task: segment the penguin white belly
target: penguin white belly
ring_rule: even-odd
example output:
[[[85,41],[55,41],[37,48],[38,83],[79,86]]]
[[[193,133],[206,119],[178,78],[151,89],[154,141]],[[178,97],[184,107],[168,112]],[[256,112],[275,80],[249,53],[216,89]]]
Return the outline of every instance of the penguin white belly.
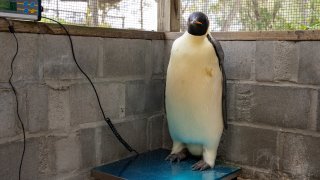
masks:
[[[209,42],[202,43],[201,45],[197,44],[197,46],[191,47],[193,42],[186,42],[183,36],[182,36],[173,47],[167,73],[166,92],[166,110],[170,134],[174,142],[177,141],[185,144],[190,147],[199,146],[217,148],[223,130],[222,109],[221,105],[222,99],[222,76],[215,53],[212,46]],[[198,153],[192,153],[198,155]],[[192,148],[196,149],[200,148]]]

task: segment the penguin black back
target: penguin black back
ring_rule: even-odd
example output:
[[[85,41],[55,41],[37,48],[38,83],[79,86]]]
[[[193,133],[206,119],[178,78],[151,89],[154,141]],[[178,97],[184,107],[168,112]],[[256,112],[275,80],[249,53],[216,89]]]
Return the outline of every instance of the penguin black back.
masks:
[[[224,128],[227,129],[228,129],[227,118],[227,106],[226,102],[227,90],[227,86],[225,70],[223,64],[224,66],[224,52],[221,45],[219,41],[218,41],[213,38],[208,34],[207,37],[209,41],[212,45],[215,50],[216,51],[219,62],[219,66],[223,77],[222,87],[222,108],[223,118]]]
[[[209,26],[209,22],[208,18],[204,13],[200,12],[194,12],[189,16],[187,24],[188,28],[188,33],[192,35],[199,36],[205,35],[207,32]]]

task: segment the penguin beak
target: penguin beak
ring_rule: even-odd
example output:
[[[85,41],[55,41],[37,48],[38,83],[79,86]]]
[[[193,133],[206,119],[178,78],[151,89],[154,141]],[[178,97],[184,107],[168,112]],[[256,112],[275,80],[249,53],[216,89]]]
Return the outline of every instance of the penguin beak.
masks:
[[[195,20],[194,19],[191,23],[191,24],[195,24],[202,25],[202,22]]]

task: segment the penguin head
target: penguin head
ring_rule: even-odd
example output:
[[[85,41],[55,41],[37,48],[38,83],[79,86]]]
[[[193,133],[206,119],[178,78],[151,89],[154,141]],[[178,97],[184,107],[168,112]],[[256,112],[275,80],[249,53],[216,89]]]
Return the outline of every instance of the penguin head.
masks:
[[[191,14],[190,15],[187,23],[188,29],[188,33],[192,35],[199,36],[205,35],[207,32],[209,26],[209,22],[208,18],[204,13],[200,12],[195,12]]]

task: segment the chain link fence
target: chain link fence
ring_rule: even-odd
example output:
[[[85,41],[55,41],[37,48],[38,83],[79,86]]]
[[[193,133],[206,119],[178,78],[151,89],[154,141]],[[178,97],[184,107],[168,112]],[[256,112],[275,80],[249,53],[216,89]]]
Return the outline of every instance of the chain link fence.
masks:
[[[154,0],[43,0],[42,5],[44,9],[43,16],[49,17],[59,21],[64,24],[80,25],[84,26],[113,28],[130,29],[153,30],[157,31],[157,2]],[[41,21],[50,22],[44,19]]]
[[[189,14],[196,11],[200,11],[205,13],[208,15],[210,22],[210,29],[213,31],[258,31],[281,30],[303,30],[320,29],[320,0],[181,0],[181,10],[180,8],[181,17],[180,26],[182,31],[186,31],[186,22]]]

